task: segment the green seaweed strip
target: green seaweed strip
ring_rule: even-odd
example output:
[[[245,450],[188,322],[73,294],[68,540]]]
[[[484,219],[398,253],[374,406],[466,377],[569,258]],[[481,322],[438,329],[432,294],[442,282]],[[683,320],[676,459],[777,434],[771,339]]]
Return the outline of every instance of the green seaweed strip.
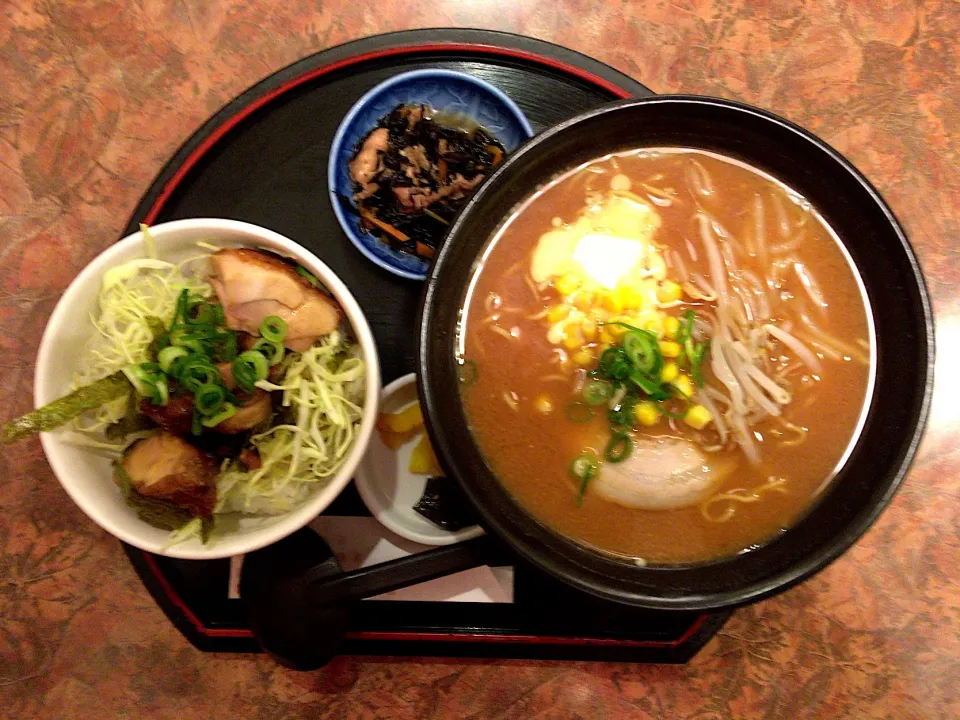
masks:
[[[163,499],[148,497],[140,494],[134,489],[129,475],[120,463],[116,462],[114,466],[115,479],[124,497],[125,502],[135,511],[140,519],[154,527],[165,530],[174,531],[181,528],[194,518],[189,511]]]
[[[57,428],[88,410],[96,408],[123,395],[131,389],[130,383],[120,371],[81,388],[44,406],[12,420],[0,426],[0,443],[8,444],[36,433],[48,431]]]

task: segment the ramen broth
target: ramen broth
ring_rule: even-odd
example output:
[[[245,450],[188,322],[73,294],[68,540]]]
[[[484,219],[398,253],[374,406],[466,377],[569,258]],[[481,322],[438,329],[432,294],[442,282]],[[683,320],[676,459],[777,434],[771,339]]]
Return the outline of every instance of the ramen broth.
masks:
[[[770,177],[733,159],[696,150],[672,148],[637,151],[604,158],[565,174],[521,204],[504,223],[486,249],[468,291],[459,341],[460,360],[469,377],[461,392],[470,428],[488,464],[511,495],[540,522],[579,543],[642,562],[672,564],[705,561],[755,548],[796,522],[828,485],[861,423],[872,369],[872,339],[859,280],[831,230],[803,198]],[[625,391],[636,404],[617,417]],[[757,401],[745,389],[750,383],[764,395]],[[630,381],[638,367],[646,379]]]

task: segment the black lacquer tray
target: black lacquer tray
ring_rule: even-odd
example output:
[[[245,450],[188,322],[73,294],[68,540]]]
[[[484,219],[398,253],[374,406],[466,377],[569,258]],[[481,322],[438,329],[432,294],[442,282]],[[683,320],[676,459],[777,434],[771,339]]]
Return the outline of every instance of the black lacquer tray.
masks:
[[[301,60],[252,87],[207,121],[180,149],[160,173],[132,215],[125,234],[137,231],[139,225],[192,217],[232,218],[259,224],[299,242],[323,259],[349,286],[369,320],[378,345],[384,384],[415,369],[415,330],[413,326],[422,284],[396,277],[367,261],[345,238],[331,208],[326,185],[328,148],[342,117],[364,92],[395,73],[426,67],[441,67],[473,73],[502,89],[520,106],[537,132],[582,111],[615,99],[652,94],[643,85],[603,64],[562,47],[519,36],[486,31],[441,29],[411,31],[377,36],[342,45]],[[684,663],[719,629],[730,614],[662,613],[638,610],[588,598],[519,563],[514,566],[513,603],[362,601],[352,614],[343,652],[361,654],[568,658]],[[227,597],[231,561],[185,561],[156,556],[125,545],[128,556],[149,591],[174,624],[199,649],[213,651],[257,651],[260,647],[246,622],[243,601]],[[324,514],[353,517],[369,514],[351,485]]]

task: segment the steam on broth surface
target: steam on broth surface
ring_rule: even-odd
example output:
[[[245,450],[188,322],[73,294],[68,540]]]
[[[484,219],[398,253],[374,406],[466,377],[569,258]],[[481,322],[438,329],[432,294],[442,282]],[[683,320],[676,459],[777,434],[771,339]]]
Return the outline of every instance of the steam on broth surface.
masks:
[[[765,174],[729,157],[684,148],[657,148],[609,156],[568,172],[519,205],[487,246],[467,293],[458,349],[468,380],[461,393],[471,430],[493,471],[516,500],[541,522],[573,540],[610,553],[655,563],[695,563],[733,554],[767,542],[798,519],[822,493],[858,431],[872,377],[873,343],[859,280],[831,230],[803,198]]]

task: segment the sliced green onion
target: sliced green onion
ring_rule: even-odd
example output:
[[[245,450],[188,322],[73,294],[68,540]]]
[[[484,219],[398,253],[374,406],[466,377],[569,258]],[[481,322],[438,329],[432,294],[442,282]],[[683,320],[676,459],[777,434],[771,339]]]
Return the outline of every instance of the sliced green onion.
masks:
[[[609,348],[601,355],[599,366],[602,373],[611,378],[618,380],[625,380],[629,376],[631,369],[631,364],[622,348],[617,347],[615,348]]]
[[[128,365],[121,369],[135,389],[138,395],[149,399],[155,404],[165,405],[169,396],[166,378],[157,364],[153,363],[143,363],[139,365]]]
[[[269,374],[270,367],[268,361],[261,353],[254,350],[250,350],[242,353],[236,358],[235,362],[238,360],[252,365],[255,371],[256,380],[265,380]]]
[[[185,287],[181,292],[178,298],[174,315],[170,327],[171,333],[180,323],[185,323],[185,319],[188,311],[189,292]]]
[[[206,350],[197,334],[178,328],[170,332],[170,342],[172,346],[184,347],[195,353],[206,355]]]
[[[632,331],[625,335],[620,343],[627,358],[636,370],[646,375],[657,375],[662,368],[663,362],[656,336],[649,333],[637,331]]]
[[[233,360],[232,365],[233,375],[238,387],[246,393],[253,392],[257,381],[266,379],[269,373],[269,364],[266,358],[259,352],[255,350],[250,350],[242,353]]]
[[[704,379],[701,368],[710,344],[709,340],[697,345],[694,351],[691,362],[691,375],[698,387],[703,387],[704,383]]]
[[[157,357],[158,363],[163,372],[170,374],[172,365],[177,358],[185,357],[190,354],[188,350],[182,347],[176,346],[168,346],[160,351]]]
[[[233,360],[232,365],[233,378],[238,388],[244,392],[249,393],[253,392],[257,380],[255,367],[250,363],[242,360],[239,356]]]
[[[262,322],[260,326],[260,334],[265,339],[275,343],[281,343],[287,335],[288,328],[286,322],[281,318],[277,316],[267,316]]]
[[[275,365],[282,361],[285,354],[285,348],[281,343],[277,343],[264,339],[259,339],[252,349],[266,356],[271,366]]]
[[[214,317],[214,323],[219,326],[225,325],[225,315],[222,304],[218,303],[214,303],[210,305],[213,309]]]
[[[155,392],[151,398],[154,404],[164,406],[168,405],[169,399],[169,385],[167,380],[165,377],[154,382]]]
[[[175,379],[179,379],[183,373],[183,368],[191,358],[196,356],[189,354],[185,356],[175,358],[172,362],[169,370],[167,374]]]
[[[228,402],[223,404],[220,412],[213,416],[202,419],[201,424],[206,427],[214,427],[238,413],[236,407],[231,403]]]
[[[569,472],[572,478],[579,481],[578,496],[577,505],[581,505],[589,482],[597,475],[599,467],[599,460],[593,452],[585,451],[575,458],[571,463],[569,467]]]
[[[151,394],[148,385],[142,380],[139,365],[131,364],[123,367],[121,370],[139,395],[143,397],[147,397]]]
[[[622,327],[630,331],[646,334],[656,339],[656,335],[650,331],[629,324],[621,321],[612,321],[599,324],[605,326],[610,325]]]
[[[215,342],[216,354],[221,362],[231,362],[237,355],[237,337],[236,332],[229,330],[219,334]]]
[[[684,313],[682,321],[676,335],[676,342],[681,346],[685,345],[686,340],[691,337],[693,327],[695,319],[695,314],[693,310],[689,310]]]
[[[322,287],[319,279],[308,270],[301,265],[297,265],[295,269],[297,273],[306,279],[313,285],[318,288]]]
[[[191,431],[192,435],[198,436],[202,434],[202,424],[201,417],[198,411],[195,408],[193,415]]]
[[[625,429],[633,428],[635,419],[634,409],[638,399],[635,395],[627,393],[615,407],[608,410],[607,414],[607,418],[611,426],[619,432]]]
[[[181,366],[177,367],[179,360],[175,360],[173,369],[180,371],[176,376],[181,385],[191,392],[195,392],[201,385],[214,384],[221,382],[218,369],[204,356],[193,355],[183,360]]]
[[[212,416],[219,412],[223,406],[226,399],[226,392],[222,385],[206,384],[197,388],[194,394],[194,402],[196,410],[203,416],[208,417]]]
[[[653,400],[670,398],[669,394],[663,390],[663,385],[659,379],[655,379],[637,372],[631,372],[629,379]]]
[[[633,442],[629,435],[617,432],[612,436],[605,449],[604,456],[606,460],[612,463],[618,463],[627,459],[632,452]]]
[[[213,325],[216,320],[216,312],[211,304],[201,297],[196,296],[188,300],[188,304],[186,314],[184,318],[184,323],[188,325]]]
[[[589,405],[601,405],[606,403],[613,397],[614,391],[612,386],[609,382],[601,380],[590,380],[585,385],[582,393],[584,398]]]
[[[585,422],[591,419],[594,415],[594,411],[592,407],[584,402],[576,401],[569,404],[565,409],[565,414],[568,419],[573,422]]]

